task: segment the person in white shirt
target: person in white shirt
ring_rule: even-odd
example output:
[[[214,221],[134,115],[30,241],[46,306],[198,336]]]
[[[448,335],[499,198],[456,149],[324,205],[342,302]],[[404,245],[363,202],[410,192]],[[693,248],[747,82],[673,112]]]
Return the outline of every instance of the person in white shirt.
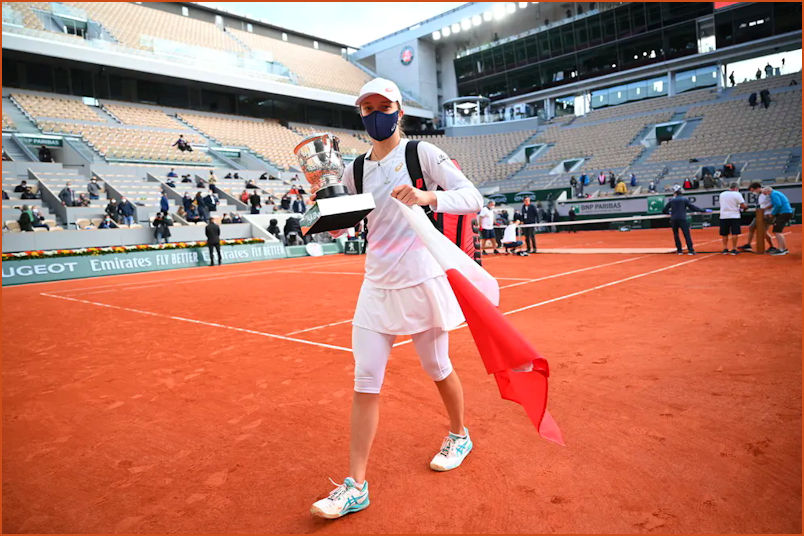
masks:
[[[373,144],[363,160],[363,192],[373,194],[376,207],[367,217],[368,243],[365,273],[353,320],[352,345],[355,362],[354,392],[352,401],[349,476],[325,498],[313,504],[310,512],[320,517],[335,518],[367,508],[369,502],[366,475],[369,454],[379,421],[379,395],[389,355],[397,335],[411,335],[422,366],[435,383],[446,408],[450,424],[449,433],[430,464],[431,470],[444,471],[458,467],[473,446],[464,422],[464,403],[461,383],[451,364],[448,353],[448,331],[460,325],[464,318],[444,272],[410,226],[393,198],[407,205],[429,206],[440,213],[476,214],[482,207],[482,196],[442,150],[426,142],[420,142],[417,151],[424,177],[425,190],[414,188],[405,163],[406,140],[401,138],[399,122],[404,113],[400,91],[392,81],[377,78],[364,85],[356,101],[361,118]],[[356,193],[353,162],[344,171],[342,182],[350,193]]]
[[[479,215],[481,236],[481,253],[486,254],[487,243],[491,241],[493,252],[495,254],[499,254],[499,252],[496,248],[496,239],[494,231],[494,223],[495,217],[494,212],[495,202],[490,200],[487,205],[482,208]]]
[[[728,191],[722,192],[719,197],[720,211],[720,233],[723,249],[721,254],[726,254],[737,255],[738,251],[736,246],[740,230],[740,226],[741,210],[745,210],[746,206],[744,198],[739,192],[739,186],[737,182],[732,182]],[[729,236],[731,236],[731,249],[728,248],[728,244]]]
[[[765,232],[764,238],[768,245],[767,251],[770,253],[778,249],[774,247],[770,232],[773,222],[773,215],[771,214],[772,204],[769,196],[762,192],[762,184],[758,182],[752,182],[749,187],[750,192],[758,196],[757,201],[758,208],[762,208],[764,212]],[[739,247],[740,251],[752,252],[752,242],[756,229],[757,217],[756,214],[749,226],[748,238],[746,244]]]
[[[505,228],[502,240],[502,244],[506,251],[506,254],[511,253],[522,256],[528,256],[528,252],[521,250],[524,241],[518,240],[517,232],[520,221],[518,220],[514,220]]]

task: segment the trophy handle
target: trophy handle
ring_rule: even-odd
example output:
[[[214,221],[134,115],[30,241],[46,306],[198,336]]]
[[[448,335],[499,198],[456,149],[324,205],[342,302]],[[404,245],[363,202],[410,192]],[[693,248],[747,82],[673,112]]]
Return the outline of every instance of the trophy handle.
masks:
[[[330,155],[334,149],[335,152],[340,152],[339,146],[340,140],[337,136],[332,136],[332,148],[330,152]]]

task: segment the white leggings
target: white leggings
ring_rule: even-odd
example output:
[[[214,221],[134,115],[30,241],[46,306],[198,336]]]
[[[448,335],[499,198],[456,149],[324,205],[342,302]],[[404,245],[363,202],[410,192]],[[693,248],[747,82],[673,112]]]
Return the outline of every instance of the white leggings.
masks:
[[[397,335],[379,333],[353,325],[352,340],[353,351],[355,362],[354,379],[354,388],[355,392],[379,394],[381,388],[389,355]],[[424,370],[433,381],[440,381],[446,378],[453,370],[448,354],[448,332],[435,328],[430,330],[411,335]]]

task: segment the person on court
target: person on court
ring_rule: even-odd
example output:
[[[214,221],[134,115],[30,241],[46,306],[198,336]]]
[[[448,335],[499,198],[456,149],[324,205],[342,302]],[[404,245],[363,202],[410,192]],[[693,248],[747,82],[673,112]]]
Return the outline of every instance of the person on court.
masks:
[[[352,345],[355,362],[348,477],[325,497],[314,503],[311,509],[313,515],[331,519],[362,510],[369,505],[369,487],[366,477],[369,455],[379,421],[379,396],[389,355],[397,335],[411,335],[422,366],[437,388],[449,419],[449,431],[428,466],[435,471],[447,471],[459,467],[473,447],[464,419],[463,387],[449,359],[447,332],[464,322],[464,317],[443,271],[407,222],[393,198],[409,206],[418,205],[443,213],[475,215],[482,207],[482,196],[445,153],[429,143],[421,142],[415,148],[422,169],[425,189],[414,188],[406,166],[406,147],[411,142],[401,137],[400,121],[404,115],[400,90],[392,81],[376,78],[363,86],[356,100],[359,113],[372,143],[362,162],[362,192],[373,194],[376,207],[368,216],[368,245],[364,278],[353,319]],[[357,193],[354,161],[345,170],[341,181],[350,193]]]
[[[523,202],[521,209],[522,220],[525,225],[523,228],[523,233],[525,240],[527,249],[527,253],[536,253],[535,227],[531,225],[538,223],[539,217],[539,212],[535,206],[531,204],[531,200],[529,196],[525,196]]]
[[[683,255],[682,244],[679,235],[679,228],[683,233],[686,242],[688,255],[695,255],[692,238],[690,233],[689,224],[687,220],[687,211],[700,212],[704,212],[704,210],[692,204],[687,197],[684,197],[681,186],[675,185],[673,189],[674,195],[666,204],[663,210],[665,214],[669,213],[671,226],[678,255]]]
[[[772,204],[769,196],[762,192],[762,184],[758,182],[752,182],[749,187],[749,191],[758,196],[757,201],[758,207],[764,210],[765,234],[764,238],[768,245],[767,253],[771,254],[778,250],[773,244],[770,232],[773,221],[773,215],[771,214]],[[752,252],[752,243],[757,223],[757,214],[749,225],[749,230],[746,244],[739,247],[739,251]]]
[[[491,242],[494,255],[495,254],[500,254],[496,247],[496,237],[494,229],[495,217],[494,212],[495,202],[491,199],[487,205],[482,208],[479,215],[481,236],[481,253],[485,255],[489,240]]]
[[[769,196],[772,206],[771,213],[774,218],[773,232],[777,240],[779,247],[775,252],[769,254],[776,256],[787,255],[788,251],[783,233],[785,227],[793,216],[793,210],[788,199],[785,195],[769,186],[765,186],[762,191],[765,195]]]
[[[741,210],[745,210],[746,206],[744,198],[739,192],[739,186],[737,182],[732,182],[728,191],[722,192],[719,197],[720,213],[720,226],[719,233],[722,239],[722,254],[738,255],[736,246],[740,230],[740,226]],[[728,248],[729,235],[731,238],[731,249]]]

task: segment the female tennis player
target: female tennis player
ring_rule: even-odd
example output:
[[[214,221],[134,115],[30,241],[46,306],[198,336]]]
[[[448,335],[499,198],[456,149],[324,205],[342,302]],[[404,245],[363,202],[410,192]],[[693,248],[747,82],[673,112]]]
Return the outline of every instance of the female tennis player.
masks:
[[[397,335],[411,335],[422,366],[437,387],[449,417],[450,431],[430,463],[432,470],[445,471],[457,468],[474,446],[464,423],[464,404],[462,386],[448,355],[448,331],[463,323],[464,317],[444,273],[404,218],[392,197],[407,205],[429,206],[439,212],[458,214],[476,214],[482,206],[482,196],[445,153],[429,143],[421,142],[417,150],[425,182],[425,191],[414,187],[405,165],[406,139],[402,139],[399,124],[404,114],[400,90],[393,82],[378,78],[364,85],[355,101],[372,145],[365,158],[363,176],[363,191],[374,195],[376,207],[368,216],[368,246],[364,278],[353,320],[352,344],[355,363],[351,424],[349,475],[325,498],[314,503],[310,512],[323,518],[336,518],[365,509],[369,504],[369,487],[366,478],[367,465],[379,418],[379,396],[390,351]],[[343,183],[352,194],[356,193],[353,168],[351,163],[344,172]]]

